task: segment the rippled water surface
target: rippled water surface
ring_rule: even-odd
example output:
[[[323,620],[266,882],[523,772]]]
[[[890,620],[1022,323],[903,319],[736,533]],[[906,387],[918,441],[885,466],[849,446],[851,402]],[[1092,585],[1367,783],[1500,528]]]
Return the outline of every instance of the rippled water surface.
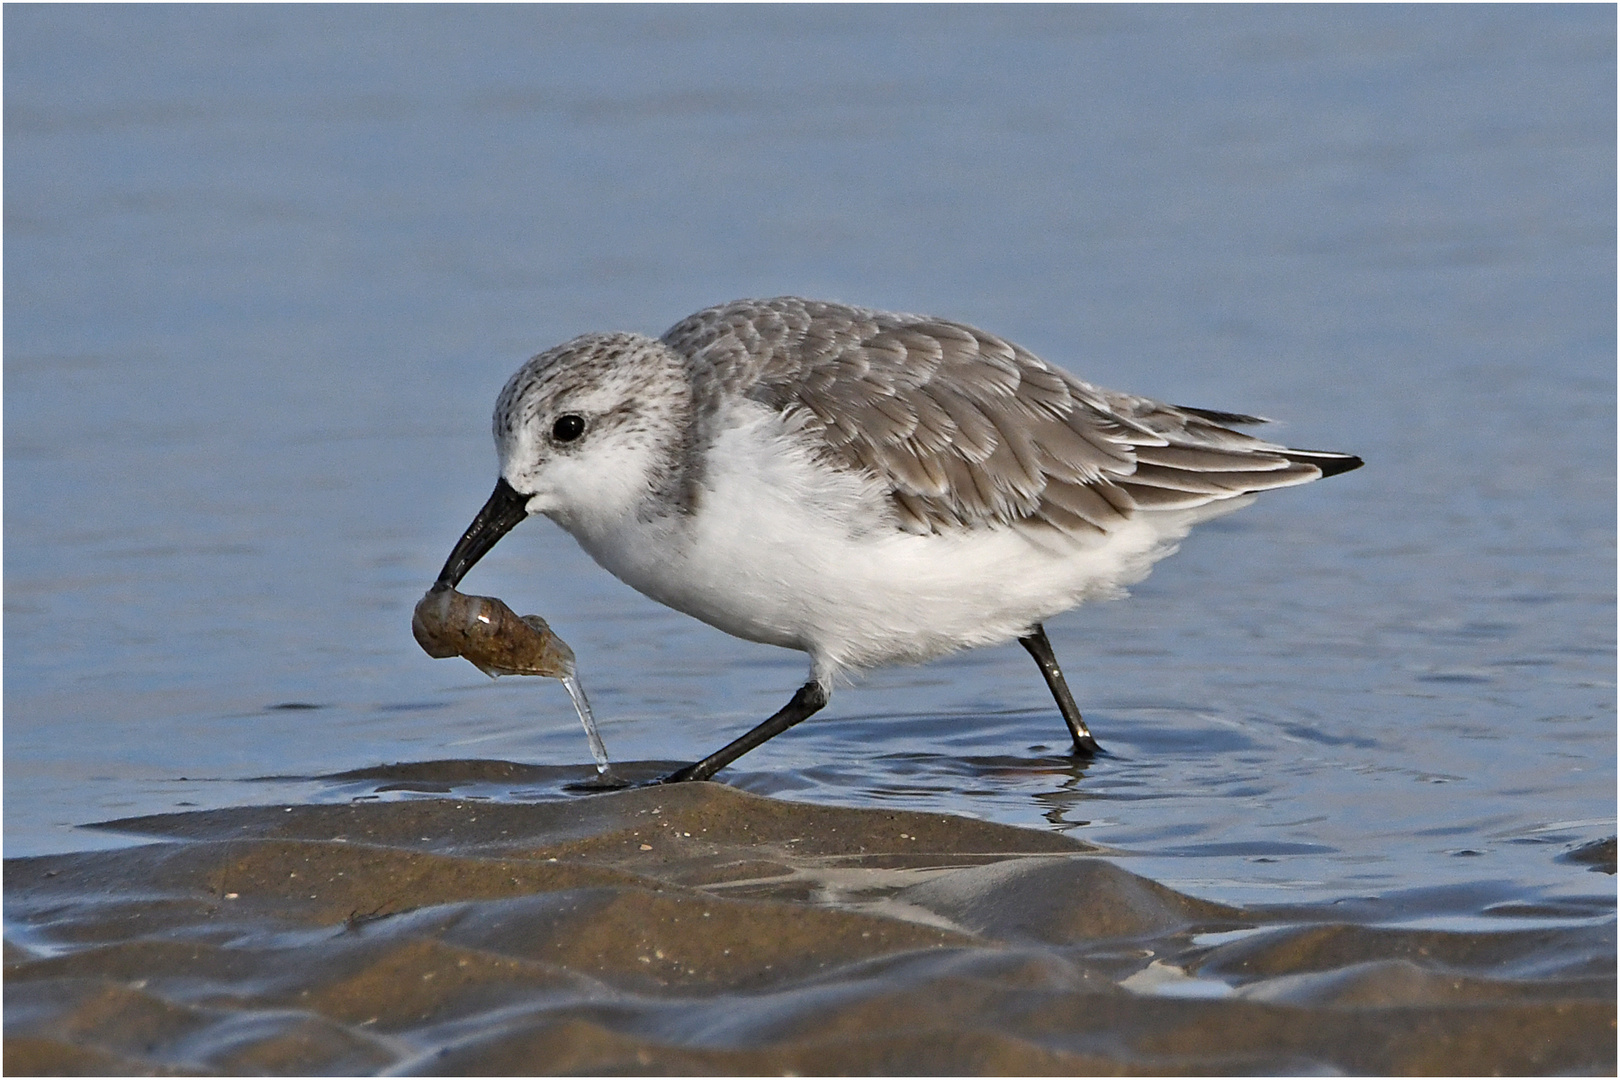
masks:
[[[1281,902],[1455,890],[1457,918],[1505,900],[1612,892],[1612,882],[1558,856],[1615,832],[1615,17],[1612,7],[1318,8],[39,8],[5,11],[5,834],[8,856],[114,843],[78,823],[193,806],[410,796],[435,787],[330,776],[383,763],[485,759],[578,767],[459,783],[465,795],[560,798],[591,759],[563,687],[428,659],[410,639],[410,610],[495,480],[487,414],[505,377],[531,353],[588,329],[660,331],[693,309],[738,296],[795,293],[975,321],[1098,383],[1188,404],[1277,416],[1290,444],[1361,453],[1364,470],[1269,497],[1197,533],[1126,601],[1072,612],[1047,628],[1107,757],[1076,766],[1037,670],[1016,644],[866,677],[817,717],[721,774],[731,784],[792,799],[943,810],[1058,830],[1132,854],[1135,870],[1213,900]],[[507,538],[465,584],[546,617],[575,649],[611,754],[621,762],[691,761],[778,708],[804,678],[802,656],[735,640],[642,598],[594,566],[563,532],[537,520]]]

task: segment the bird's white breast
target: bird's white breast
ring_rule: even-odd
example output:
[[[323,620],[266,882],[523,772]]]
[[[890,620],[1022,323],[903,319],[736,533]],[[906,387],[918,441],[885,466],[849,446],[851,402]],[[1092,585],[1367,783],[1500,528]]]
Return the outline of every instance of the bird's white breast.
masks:
[[[1015,529],[985,527],[922,535],[899,530],[878,480],[816,461],[806,440],[782,417],[753,402],[737,402],[707,454],[700,497],[690,513],[624,514],[612,520],[562,522],[605,569],[652,598],[745,639],[806,650],[820,673],[831,675],[841,668],[925,660],[960,648],[1009,640],[1040,621],[1090,598],[1111,595],[1145,575],[1154,560],[1171,552],[1187,525],[1166,516],[1141,515],[1101,540],[1036,544]]]

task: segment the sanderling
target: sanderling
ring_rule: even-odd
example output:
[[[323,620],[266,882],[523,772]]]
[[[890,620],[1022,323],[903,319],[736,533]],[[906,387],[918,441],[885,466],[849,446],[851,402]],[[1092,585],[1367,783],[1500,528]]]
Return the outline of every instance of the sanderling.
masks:
[[[531,514],[544,514],[570,533],[600,565],[645,595],[739,637],[809,653],[809,678],[785,707],[740,738],[667,779],[701,780],[825,706],[839,672],[929,659],[968,647],[1018,640],[1036,660],[1081,756],[1099,749],[1070,695],[1042,622],[1089,599],[1122,595],[1199,522],[1246,506],[1258,491],[1311,481],[1361,466],[1353,455],[1287,448],[1230,429],[1264,421],[1242,414],[1174,406],[1092,386],[1010,342],[960,322],[785,297],[734,302],[697,312],[657,339],[633,333],[586,334],[530,359],[501,390],[492,422],[501,468],[495,490],[451,553],[437,581],[453,587],[503,535]]]

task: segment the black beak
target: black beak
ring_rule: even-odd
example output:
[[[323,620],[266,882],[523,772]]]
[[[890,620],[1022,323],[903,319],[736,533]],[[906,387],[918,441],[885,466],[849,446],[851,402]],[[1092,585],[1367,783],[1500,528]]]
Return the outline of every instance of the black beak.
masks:
[[[508,532],[528,516],[527,503],[530,497],[518,492],[502,477],[497,483],[492,494],[453,549],[433,588],[454,588],[471,568]]]

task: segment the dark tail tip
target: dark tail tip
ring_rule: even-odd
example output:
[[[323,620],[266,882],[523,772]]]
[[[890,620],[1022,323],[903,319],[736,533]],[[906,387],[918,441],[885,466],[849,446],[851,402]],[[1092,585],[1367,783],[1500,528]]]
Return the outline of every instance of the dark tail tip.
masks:
[[[1325,477],[1355,470],[1363,466],[1364,462],[1359,456],[1347,455],[1336,460],[1320,461],[1316,462]]]
[[[1285,451],[1285,455],[1289,460],[1297,463],[1314,465],[1320,469],[1324,477],[1333,476],[1360,468],[1364,463],[1360,457],[1353,455],[1329,452],[1301,450],[1291,448]]]

